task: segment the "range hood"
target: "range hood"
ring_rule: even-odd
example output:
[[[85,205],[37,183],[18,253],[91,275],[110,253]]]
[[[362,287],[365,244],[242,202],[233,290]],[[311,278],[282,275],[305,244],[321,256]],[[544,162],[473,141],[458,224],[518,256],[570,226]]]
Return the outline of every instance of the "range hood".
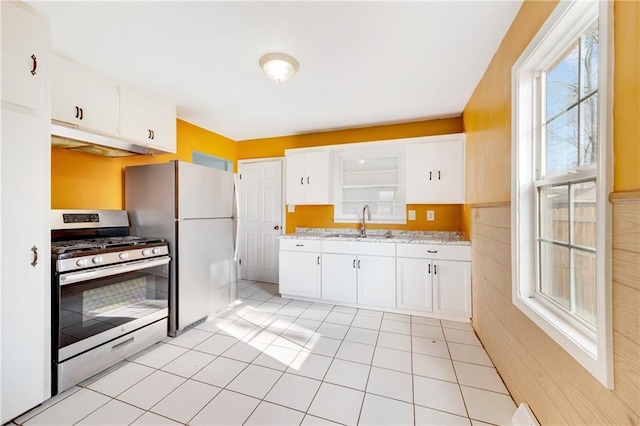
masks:
[[[52,122],[51,129],[51,147],[66,149],[98,155],[112,157],[119,157],[146,154],[151,153],[148,147],[137,145],[128,141],[107,136],[97,134]]]

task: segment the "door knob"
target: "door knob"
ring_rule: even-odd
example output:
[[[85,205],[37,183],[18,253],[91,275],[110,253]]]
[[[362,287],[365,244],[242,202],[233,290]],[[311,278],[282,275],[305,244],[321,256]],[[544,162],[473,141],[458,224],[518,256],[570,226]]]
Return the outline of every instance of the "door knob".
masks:
[[[279,230],[280,229],[279,225],[275,225],[277,226],[274,226],[274,230]]]

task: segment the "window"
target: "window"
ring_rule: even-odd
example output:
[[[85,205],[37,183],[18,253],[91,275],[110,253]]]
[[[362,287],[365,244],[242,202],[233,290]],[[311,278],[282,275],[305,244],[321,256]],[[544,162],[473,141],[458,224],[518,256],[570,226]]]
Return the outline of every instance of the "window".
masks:
[[[372,216],[371,223],[406,223],[406,211],[405,192],[403,183],[404,179],[402,148],[398,145],[394,146],[382,147],[378,146],[373,147],[369,144],[364,144],[356,148],[338,149],[334,151],[334,205],[334,222],[357,222],[361,220],[364,206],[368,205]]]
[[[225,171],[233,172],[233,163],[229,160],[195,151],[192,151],[192,163],[218,169]]]
[[[609,99],[610,73],[607,69],[607,43],[611,29],[608,2],[577,1],[559,3],[556,9],[513,67],[513,162],[514,178],[512,203],[513,229],[513,302],[530,318],[606,386],[612,387],[610,283],[610,254],[607,246],[610,216],[606,197],[611,190],[608,119],[611,109]]]

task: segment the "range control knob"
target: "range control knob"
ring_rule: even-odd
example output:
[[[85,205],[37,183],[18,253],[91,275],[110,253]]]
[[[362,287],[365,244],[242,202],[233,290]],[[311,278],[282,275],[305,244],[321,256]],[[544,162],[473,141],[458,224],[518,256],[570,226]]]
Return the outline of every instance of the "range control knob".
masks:
[[[129,252],[123,252],[119,254],[119,258],[122,260],[125,260],[129,258]]]
[[[143,257],[144,256],[148,256],[151,255],[152,252],[151,249],[143,249],[141,253]]]
[[[160,254],[160,248],[157,247],[152,249],[152,253],[155,255]]]
[[[92,262],[97,265],[102,263],[103,261],[103,260],[102,256],[95,256],[94,258],[93,256]]]
[[[85,258],[82,258],[76,261],[76,265],[79,267],[83,267],[88,265],[89,261],[89,260]]]

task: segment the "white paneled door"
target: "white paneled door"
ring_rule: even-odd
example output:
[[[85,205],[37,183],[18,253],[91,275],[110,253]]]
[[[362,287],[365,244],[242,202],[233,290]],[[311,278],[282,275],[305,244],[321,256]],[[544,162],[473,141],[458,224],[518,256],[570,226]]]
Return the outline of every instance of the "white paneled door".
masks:
[[[278,236],[283,234],[282,173],[282,160],[273,160],[250,162],[240,162],[238,166],[240,197],[240,212],[239,216],[240,224],[240,277],[244,279],[272,283],[278,283],[279,260],[278,255],[279,251]]]

